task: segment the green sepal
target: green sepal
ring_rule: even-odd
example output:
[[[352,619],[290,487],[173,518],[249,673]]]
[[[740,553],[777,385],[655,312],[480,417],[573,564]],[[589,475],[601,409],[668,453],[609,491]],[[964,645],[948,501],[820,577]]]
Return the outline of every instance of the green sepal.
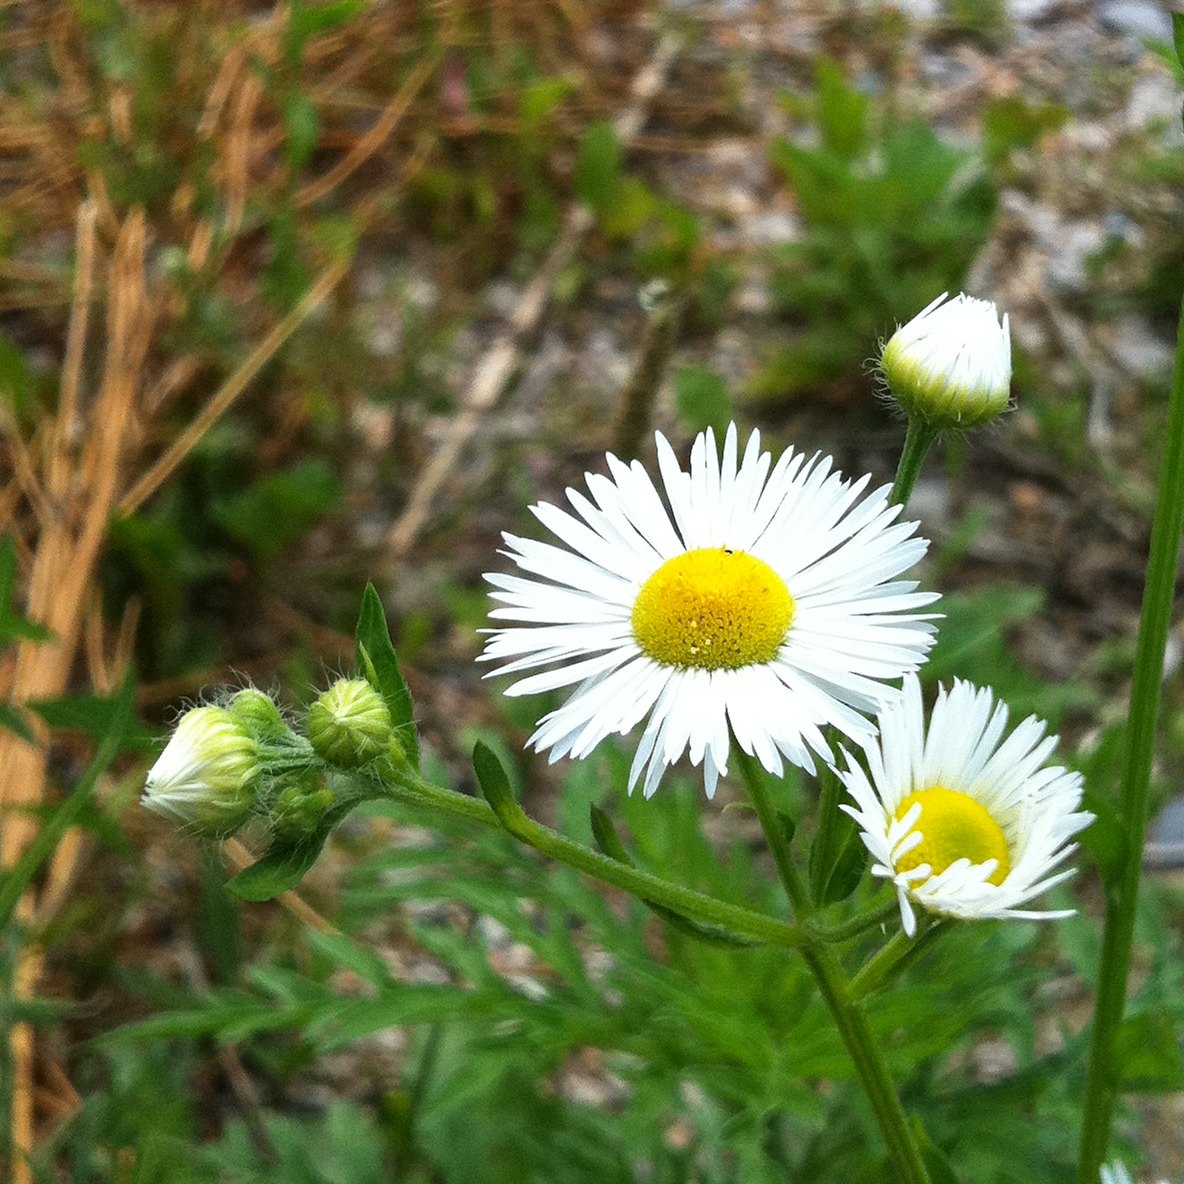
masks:
[[[740,937],[722,928],[692,920],[664,906],[643,898],[639,898],[646,907],[674,928],[698,940],[717,945],[749,948],[761,945],[759,941]],[[619,837],[612,821],[606,813],[593,803],[590,807],[590,824],[597,845],[604,854],[630,867],[636,866]]]
[[[401,747],[415,770],[419,771],[420,759],[417,734],[413,718],[412,697],[402,674],[398,656],[391,639],[381,600],[372,584],[366,584],[356,630],[357,671],[383,696]]]

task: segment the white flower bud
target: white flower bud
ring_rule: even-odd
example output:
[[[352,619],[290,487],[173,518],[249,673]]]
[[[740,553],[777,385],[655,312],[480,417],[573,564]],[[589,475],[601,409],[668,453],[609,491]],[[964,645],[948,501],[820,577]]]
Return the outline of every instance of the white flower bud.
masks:
[[[1011,374],[1011,352],[1008,316],[1004,315],[1000,324],[995,303],[960,294],[950,301],[945,292],[905,325],[897,329],[883,350],[880,366],[891,393],[910,416],[916,415],[937,427],[971,427],[991,420],[1008,408]]]
[[[235,831],[245,822],[255,804],[261,771],[258,744],[247,729],[224,708],[208,706],[191,710],[184,715],[160,757],[148,773],[143,800],[145,807],[168,817],[186,829],[207,837],[222,837]]]
[[[391,716],[382,697],[364,678],[340,679],[310,706],[308,720],[308,737],[318,755],[330,763],[346,769],[357,768],[388,752],[392,739]]]

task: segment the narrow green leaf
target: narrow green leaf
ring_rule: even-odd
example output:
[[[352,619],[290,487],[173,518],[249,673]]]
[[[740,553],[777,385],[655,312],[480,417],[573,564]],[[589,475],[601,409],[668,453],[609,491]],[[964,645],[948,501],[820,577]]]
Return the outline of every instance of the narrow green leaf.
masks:
[[[1184,68],[1184,13],[1178,12],[1172,12],[1173,41],[1176,54],[1182,68]]]
[[[503,825],[513,833],[515,826],[524,820],[525,816],[514,795],[508,775],[496,754],[485,742],[478,741],[474,747],[472,759],[475,772],[483,795]]]
[[[96,740],[101,740],[116,723],[124,709],[120,696],[108,696],[86,693],[63,695],[51,699],[31,701],[27,706],[52,728],[83,733]],[[153,752],[157,745],[156,737],[131,716],[125,721],[122,747],[142,753]]]
[[[7,704],[0,703],[0,729],[5,729],[13,732],[32,746],[36,744],[36,738],[27,721],[17,707]]]
[[[589,807],[591,829],[597,845],[605,855],[629,866],[633,866],[633,862],[620,839],[613,822],[606,812],[594,803]]]
[[[402,674],[396,651],[391,640],[381,600],[373,584],[368,584],[365,590],[356,630],[358,670],[382,695],[390,712],[397,736],[413,767],[418,770],[420,758],[416,729],[413,720],[412,698]]]
[[[134,684],[130,676],[125,682],[117,699],[118,709],[113,715],[97,752],[73,791],[44,824],[17,862],[0,884],[0,931],[6,926],[22,894],[45,860],[52,854],[61,838],[81,814],[97,781],[120,750],[132,716]]]
[[[253,902],[267,901],[295,887],[317,860],[331,830],[331,826],[325,825],[316,831],[295,841],[275,842],[261,858],[231,879],[226,886],[227,891],[244,901]]]

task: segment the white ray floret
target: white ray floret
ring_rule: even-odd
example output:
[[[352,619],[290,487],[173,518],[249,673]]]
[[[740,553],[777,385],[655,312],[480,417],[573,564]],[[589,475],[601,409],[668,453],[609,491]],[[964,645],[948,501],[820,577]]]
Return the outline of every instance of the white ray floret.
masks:
[[[786,450],[774,465],[754,431],[741,456],[734,424],[719,455],[713,433],[698,435],[685,472],[662,434],[656,436],[662,494],[642,465],[607,456],[608,475],[587,474],[587,494],[566,490],[573,512],[543,502],[531,510],[557,540],[551,543],[506,534],[507,554],[525,575],[487,574],[498,606],[483,659],[498,663],[496,674],[522,675],[505,693],[522,695],[576,687],[562,706],[543,717],[530,742],[552,759],[587,756],[609,734],[625,734],[645,721],[629,780],[652,795],[665,768],[685,754],[702,766],[709,797],[726,768],[732,738],[776,775],[785,761],[812,770],[814,754],[831,758],[822,730],[829,725],[856,741],[872,734],[868,718],[894,690],[884,684],[920,666],[933,641],[932,614],[921,611],[938,597],[896,577],[921,559],[928,545],[887,501],[887,486],[864,496],[869,479],[845,481],[826,457]]]
[[[918,678],[908,676],[901,696],[878,713],[879,736],[863,742],[868,772],[844,752],[848,768],[839,772],[855,804],[841,807],[855,819],[873,859],[872,874],[892,881],[898,893],[904,929],[911,936],[916,930],[915,904],[934,913],[966,919],[993,918],[1052,919],[1071,915],[1071,911],[1037,911],[1021,907],[1073,874],[1073,869],[1056,870],[1075,849],[1072,837],[1091,823],[1094,816],[1080,810],[1083,790],[1080,774],[1046,764],[1058,738],[1046,735],[1046,723],[1030,715],[1004,739],[1008,710],[990,691],[957,679],[949,691],[940,688],[927,731]]]

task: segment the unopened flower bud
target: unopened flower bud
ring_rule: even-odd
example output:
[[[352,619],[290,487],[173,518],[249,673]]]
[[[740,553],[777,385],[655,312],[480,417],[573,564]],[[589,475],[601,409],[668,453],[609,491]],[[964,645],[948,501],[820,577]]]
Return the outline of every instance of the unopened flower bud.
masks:
[[[229,835],[245,823],[256,801],[260,776],[259,745],[248,729],[226,709],[207,705],[185,713],[169,742],[147,776],[143,802],[147,808],[164,815],[197,834],[213,838]]]
[[[325,815],[336,800],[335,794],[328,788],[323,773],[309,771],[300,775],[295,775],[278,786],[270,803],[273,831],[286,838],[299,838],[313,833],[321,824]]]
[[[392,727],[389,711],[381,695],[363,678],[341,679],[310,706],[308,720],[308,736],[316,752],[325,760],[342,768],[357,768],[388,752],[392,737]]]
[[[944,293],[892,336],[882,352],[881,369],[892,395],[910,417],[917,416],[938,428],[971,427],[991,420],[1008,408],[1011,374],[1011,353],[1008,317],[1004,315],[1000,324],[995,303],[960,294],[950,301]]]
[[[276,705],[269,696],[255,688],[249,687],[241,690],[234,695],[227,708],[231,715],[251,732],[254,737],[262,743],[275,742],[289,734],[289,730]]]

